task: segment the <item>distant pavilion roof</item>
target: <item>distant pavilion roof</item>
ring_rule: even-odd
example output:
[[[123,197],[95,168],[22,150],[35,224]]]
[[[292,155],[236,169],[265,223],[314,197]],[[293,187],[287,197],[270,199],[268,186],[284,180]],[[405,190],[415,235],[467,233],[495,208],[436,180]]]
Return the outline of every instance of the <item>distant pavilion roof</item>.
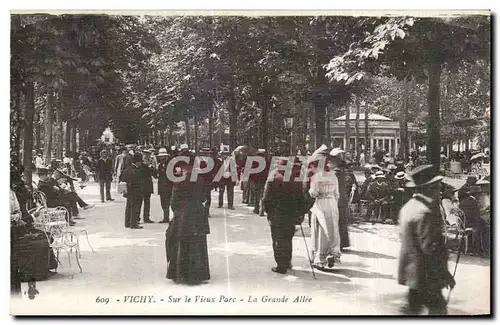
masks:
[[[379,121],[393,121],[389,118],[378,114],[370,114],[372,113],[368,114],[368,120]],[[351,120],[355,120],[356,119],[356,115],[355,113],[351,113],[349,116],[350,121]],[[365,118],[365,114],[360,112],[359,117],[360,120],[364,120]],[[345,120],[346,118],[346,114],[335,119],[336,120]]]

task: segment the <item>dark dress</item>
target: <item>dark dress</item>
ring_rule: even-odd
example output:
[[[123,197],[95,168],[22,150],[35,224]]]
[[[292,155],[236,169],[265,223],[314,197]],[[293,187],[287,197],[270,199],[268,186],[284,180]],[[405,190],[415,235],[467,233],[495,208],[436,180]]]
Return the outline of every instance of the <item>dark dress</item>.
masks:
[[[339,228],[341,247],[343,249],[351,246],[350,243],[348,231],[349,215],[349,198],[346,192],[347,184],[348,183],[347,178],[348,174],[344,168],[336,168],[335,172],[338,179],[339,197],[338,207],[339,211]],[[350,185],[349,187],[349,194],[350,192]]]
[[[210,279],[209,264],[207,242],[207,236],[210,232],[208,218],[205,212],[203,203],[204,197],[203,179],[198,178],[197,182],[189,182],[190,175],[187,175],[185,181],[174,184],[173,188],[171,205],[174,212],[174,217],[170,223],[166,231],[166,240],[165,240],[167,263],[167,273],[166,277],[177,282],[200,283]]]

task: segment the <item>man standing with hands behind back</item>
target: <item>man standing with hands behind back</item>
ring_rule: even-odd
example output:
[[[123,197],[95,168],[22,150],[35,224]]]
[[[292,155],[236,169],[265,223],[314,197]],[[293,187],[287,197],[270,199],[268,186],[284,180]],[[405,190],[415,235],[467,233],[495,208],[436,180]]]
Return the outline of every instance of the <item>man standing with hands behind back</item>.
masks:
[[[111,185],[113,170],[112,165],[112,161],[109,157],[107,150],[102,150],[100,154],[100,158],[97,163],[97,170],[99,181],[101,202],[103,203],[105,202],[104,189],[105,186],[106,190],[106,201],[115,201],[111,197],[110,189]]]
[[[407,315],[418,315],[424,306],[428,308],[430,315],[447,315],[447,304],[442,294],[441,290],[446,287],[452,289],[455,285],[455,281],[448,269],[448,255],[444,236],[442,232],[443,226],[438,202],[442,177],[433,165],[423,165],[414,169],[411,175],[411,181],[407,183],[406,187],[414,188],[414,195],[402,208],[399,215],[399,219],[401,235],[401,248],[399,260],[398,283],[409,287],[408,300],[408,305],[403,308],[402,312]]]

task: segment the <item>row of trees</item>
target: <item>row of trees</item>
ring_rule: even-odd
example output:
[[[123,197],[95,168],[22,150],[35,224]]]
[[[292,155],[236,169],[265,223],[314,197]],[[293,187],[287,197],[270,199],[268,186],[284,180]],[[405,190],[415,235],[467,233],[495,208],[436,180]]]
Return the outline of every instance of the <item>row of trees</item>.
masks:
[[[48,163],[54,150],[59,159],[62,155],[63,149],[77,151],[76,137],[77,133],[80,142],[79,147],[83,148],[97,139],[108,124],[113,111],[122,110],[123,100],[121,90],[126,84],[125,76],[130,70],[131,65],[138,69],[146,62],[158,47],[154,37],[145,30],[138,17],[83,16],[73,15],[11,15],[11,149],[12,159],[19,159],[18,155],[22,145],[22,158],[25,168],[31,167],[33,148],[43,148]],[[64,138],[63,125],[66,130]]]
[[[49,157],[54,145],[59,156],[63,148],[76,150],[76,132],[83,148],[99,136],[109,124],[116,137],[125,142],[150,142],[169,144],[182,139],[194,147],[219,145],[224,138],[225,130],[229,128],[229,144],[232,149],[243,143],[270,150],[289,138],[284,129],[283,115],[294,115],[294,147],[304,150],[306,143],[314,148],[330,138],[330,119],[345,114],[352,105],[358,113],[368,111],[399,119],[401,123],[401,143],[406,143],[405,126],[408,121],[427,124],[429,156],[435,163],[442,144],[448,144],[461,129],[449,121],[481,117],[489,104],[489,73],[490,22],[487,16],[441,18],[347,17],[257,17],[211,16],[136,17],[120,16],[18,16],[12,16],[11,108],[12,116],[12,146],[18,150],[22,138],[25,166],[30,162],[34,138],[37,149],[43,146]],[[445,126],[443,141],[439,138],[441,126]],[[66,139],[61,138],[64,123]]]

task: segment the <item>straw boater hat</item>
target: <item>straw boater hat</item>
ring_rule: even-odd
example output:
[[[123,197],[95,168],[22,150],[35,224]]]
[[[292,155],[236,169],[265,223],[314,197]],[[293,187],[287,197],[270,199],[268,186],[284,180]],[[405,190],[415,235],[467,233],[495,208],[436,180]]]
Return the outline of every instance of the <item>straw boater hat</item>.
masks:
[[[188,150],[189,148],[190,147],[186,144],[182,144],[180,147],[181,152],[183,150]]]
[[[490,184],[490,182],[484,179],[482,179],[478,181],[474,184],[477,185],[486,185]]]
[[[333,157],[337,157],[344,153],[345,153],[345,151],[339,148],[333,148],[330,152],[329,154]]]
[[[400,180],[405,178],[405,172],[401,171],[397,173],[396,174],[394,177],[395,179]]]
[[[168,153],[166,148],[160,148],[158,153],[157,156],[158,157],[163,157],[168,156]]]
[[[433,165],[422,165],[415,168],[409,176],[410,180],[406,185],[406,187],[419,187],[433,184],[441,181],[444,177],[438,174],[438,172]]]
[[[375,178],[385,178],[385,176],[383,172],[381,171],[379,171],[375,173]]]

